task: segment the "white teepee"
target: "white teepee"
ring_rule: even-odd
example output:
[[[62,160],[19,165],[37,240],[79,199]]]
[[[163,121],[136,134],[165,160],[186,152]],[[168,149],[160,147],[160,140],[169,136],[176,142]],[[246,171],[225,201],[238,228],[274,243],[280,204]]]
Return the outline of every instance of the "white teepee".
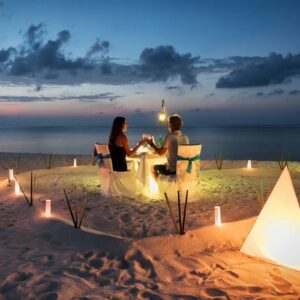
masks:
[[[245,241],[241,249],[241,252],[253,256],[268,260],[300,271],[300,209],[294,188],[288,168],[286,167],[280,176],[274,188],[257,219],[253,227]]]

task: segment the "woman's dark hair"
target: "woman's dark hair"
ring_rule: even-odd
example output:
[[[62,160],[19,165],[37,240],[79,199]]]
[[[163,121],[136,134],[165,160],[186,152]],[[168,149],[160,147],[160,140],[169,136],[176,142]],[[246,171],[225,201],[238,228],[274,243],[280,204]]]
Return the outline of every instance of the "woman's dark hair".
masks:
[[[123,128],[126,120],[124,117],[119,116],[115,118],[113,122],[109,139],[109,145],[114,145],[116,140],[117,136],[123,132]]]

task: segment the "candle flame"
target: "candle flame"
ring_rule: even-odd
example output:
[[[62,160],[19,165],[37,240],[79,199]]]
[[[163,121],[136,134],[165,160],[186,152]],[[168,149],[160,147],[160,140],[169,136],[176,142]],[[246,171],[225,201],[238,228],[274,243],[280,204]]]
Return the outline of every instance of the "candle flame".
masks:
[[[157,183],[154,179],[151,173],[149,173],[149,190],[150,194],[158,194],[158,187]]]

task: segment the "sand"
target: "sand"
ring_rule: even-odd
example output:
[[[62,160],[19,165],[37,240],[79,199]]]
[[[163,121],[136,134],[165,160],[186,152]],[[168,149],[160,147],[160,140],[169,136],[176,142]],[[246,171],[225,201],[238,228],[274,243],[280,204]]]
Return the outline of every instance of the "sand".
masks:
[[[48,156],[35,154],[18,154],[0,153],[0,299],[270,299],[300,299],[300,272],[245,255],[239,251],[261,208],[257,198],[256,189],[259,193],[262,179],[264,200],[271,191],[281,172],[276,162],[253,162],[253,170],[245,170],[246,161],[225,161],[222,170],[217,170],[214,161],[203,161],[201,167],[201,199],[189,203],[185,235],[176,235],[165,201],[140,197],[105,197],[100,193],[98,167],[92,166],[87,156],[77,156],[78,168],[72,168],[74,155],[56,155],[52,169],[46,169],[44,160]],[[37,176],[33,207],[29,207],[24,197],[15,195],[13,187],[7,187],[7,168],[15,168],[18,159],[18,178],[25,191],[29,191],[30,170]],[[63,192],[64,187],[71,199],[76,185],[79,200],[84,201],[86,191],[88,195],[87,211],[81,229],[74,229]],[[300,187],[300,163],[292,162],[289,167],[298,196]],[[223,226],[219,227],[214,226],[214,205],[221,205]],[[52,218],[44,218],[45,199],[52,199]],[[173,198],[171,203],[175,209],[175,203]]]

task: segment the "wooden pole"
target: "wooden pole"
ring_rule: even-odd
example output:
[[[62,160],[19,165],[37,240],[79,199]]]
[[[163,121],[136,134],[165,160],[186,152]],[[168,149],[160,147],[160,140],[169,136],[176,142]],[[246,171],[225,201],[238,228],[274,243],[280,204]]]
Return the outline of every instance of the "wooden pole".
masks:
[[[169,201],[167,194],[168,193],[164,193],[165,197],[170,213],[172,219],[174,224],[175,229],[177,234],[179,234],[179,231],[174,217]]]
[[[183,235],[185,232],[185,227],[186,213],[188,198],[188,191],[187,189],[186,194],[184,209],[183,222],[183,227],[182,225],[183,229]]]

